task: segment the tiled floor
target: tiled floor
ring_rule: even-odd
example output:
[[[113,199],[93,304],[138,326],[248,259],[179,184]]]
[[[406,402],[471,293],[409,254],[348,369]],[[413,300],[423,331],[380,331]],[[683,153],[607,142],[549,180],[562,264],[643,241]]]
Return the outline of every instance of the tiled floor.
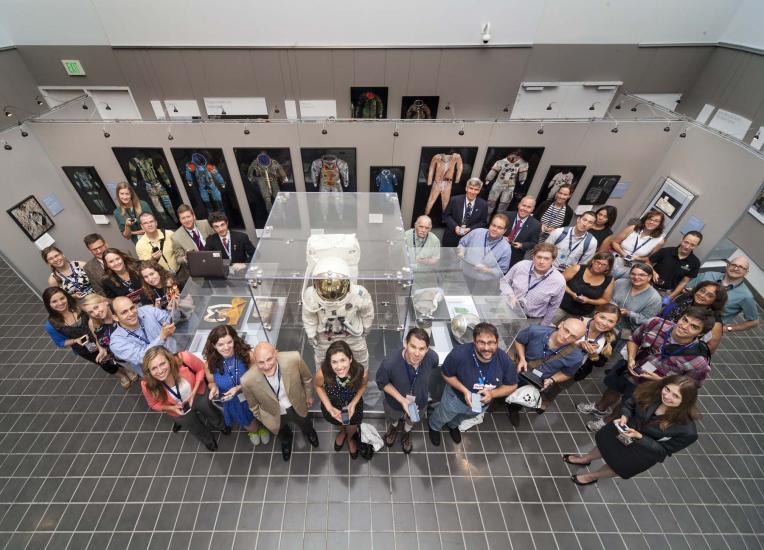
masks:
[[[445,448],[430,447],[423,432],[416,433],[414,453],[407,457],[398,450],[378,452],[370,462],[333,452],[327,424],[317,418],[321,448],[311,453],[299,435],[291,462],[285,463],[270,447],[253,450],[245,436],[222,437],[218,453],[208,453],[187,433],[172,434],[168,418],[149,411],[136,388],[126,393],[98,369],[76,360],[69,352],[54,349],[41,328],[45,312],[36,297],[2,264],[0,268],[0,438],[0,549],[215,549],[380,548],[385,550],[445,548],[556,549],[759,549],[764,547],[764,351],[764,330],[726,339],[714,360],[714,372],[703,393],[699,443],[631,481],[609,480],[581,489],[569,482],[570,468],[561,461],[560,453],[588,449],[593,442],[573,402],[599,393],[601,373],[560,397],[557,407],[543,415],[524,418],[520,430],[512,429],[505,414],[491,415],[457,447],[445,435]]]

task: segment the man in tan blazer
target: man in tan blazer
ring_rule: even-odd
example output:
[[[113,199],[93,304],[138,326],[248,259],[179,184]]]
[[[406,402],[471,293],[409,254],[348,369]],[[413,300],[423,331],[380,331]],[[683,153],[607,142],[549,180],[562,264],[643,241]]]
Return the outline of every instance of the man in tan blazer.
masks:
[[[189,205],[184,204],[178,207],[177,213],[181,226],[173,233],[172,238],[175,244],[181,248],[186,252],[203,250],[207,239],[213,232],[209,224],[206,220],[197,220],[192,209]],[[178,258],[181,263],[185,262],[185,253],[182,260]]]
[[[288,461],[291,455],[293,436],[289,422],[296,423],[312,447],[318,447],[319,443],[317,434],[308,415],[308,409],[312,405],[313,379],[312,374],[298,352],[278,352],[270,343],[260,342],[254,349],[254,358],[257,368],[248,370],[241,380],[241,388],[253,414],[270,432],[277,434],[282,446],[282,457]]]

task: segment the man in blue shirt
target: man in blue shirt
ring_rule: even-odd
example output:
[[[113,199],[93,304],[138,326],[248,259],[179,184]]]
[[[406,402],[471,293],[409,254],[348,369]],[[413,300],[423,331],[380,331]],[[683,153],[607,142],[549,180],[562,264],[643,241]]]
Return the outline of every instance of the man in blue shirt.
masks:
[[[692,291],[700,281],[709,281],[720,282],[726,289],[728,299],[722,315],[722,321],[724,325],[724,331],[728,333],[747,330],[758,326],[760,323],[757,305],[751,292],[746,286],[744,281],[750,267],[748,259],[742,255],[731,259],[724,273],[708,271],[702,273],[687,284],[686,292]],[[745,322],[733,323],[736,316],[742,312]]]
[[[455,444],[461,442],[461,436],[458,426],[462,420],[474,417],[487,409],[493,399],[506,397],[517,388],[517,372],[514,364],[503,350],[498,349],[498,332],[495,326],[489,323],[478,323],[473,330],[473,343],[456,346],[446,358],[442,367],[442,374],[446,384],[441,400],[429,418],[429,436],[433,445],[439,446],[441,441],[440,431],[445,424]]]
[[[542,396],[542,402],[536,412],[543,413],[549,403],[558,395],[562,388],[560,384],[572,378],[584,361],[586,355],[575,343],[585,335],[587,325],[579,319],[569,318],[559,324],[558,328],[533,324],[519,332],[513,345],[517,356],[517,370],[521,373],[520,386],[530,383],[538,386]],[[510,421],[516,428],[519,424],[519,414],[523,406],[509,403],[508,408]]]
[[[176,331],[170,315],[167,311],[150,306],[142,306],[138,308],[128,297],[118,297],[113,300],[111,305],[113,313],[119,324],[110,337],[109,348],[116,357],[129,363],[139,376],[143,377],[142,365],[144,356],[147,350],[155,346],[162,345],[175,354],[177,350],[177,345],[172,335]]]
[[[473,230],[461,238],[458,245],[457,254],[465,259],[478,273],[488,275],[481,278],[490,279],[498,279],[509,270],[512,254],[512,247],[503,237],[509,224],[509,218],[503,214],[496,214],[492,218],[488,229],[480,228]],[[502,273],[497,273],[491,267],[494,261]],[[476,273],[474,278],[480,278]]]
[[[389,427],[383,438],[387,447],[392,447],[402,424],[401,448],[406,455],[412,451],[411,432],[415,423],[412,417],[412,413],[418,417],[420,411],[427,407],[430,375],[439,362],[437,353],[429,349],[430,339],[426,331],[415,326],[407,334],[403,347],[384,358],[376,374],[376,383],[380,390],[384,392],[383,408]]]

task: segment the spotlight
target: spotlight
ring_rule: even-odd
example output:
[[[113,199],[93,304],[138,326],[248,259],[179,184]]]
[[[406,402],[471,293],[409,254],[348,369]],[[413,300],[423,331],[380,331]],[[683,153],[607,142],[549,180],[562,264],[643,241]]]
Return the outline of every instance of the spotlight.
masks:
[[[630,108],[631,112],[635,112],[637,111],[637,107],[636,105]]]
[[[108,139],[111,135],[105,128],[104,126],[103,131],[104,138]]]
[[[9,151],[12,150],[12,146],[6,141],[4,141],[4,149]]]
[[[393,136],[396,137],[400,136],[399,135],[398,126],[397,123],[394,128]]]
[[[683,130],[679,135],[680,138],[686,138],[686,134],[687,135],[685,130]]]
[[[221,107],[221,116],[226,116],[227,114],[227,113],[224,108]]]
[[[552,103],[551,103],[547,105],[546,109],[547,111],[551,111],[552,109]]]
[[[759,140],[760,138],[760,132],[757,132],[754,137],[754,139]]]
[[[538,130],[537,129],[537,134],[542,135],[544,134],[543,123],[541,123],[541,124]]]
[[[43,105],[43,101],[41,97],[39,96],[37,96],[35,100],[38,106],[42,106]]]
[[[458,131],[458,135],[460,136],[464,136],[465,132],[463,128],[463,127]]]
[[[447,111],[451,110],[451,104],[450,102],[446,104],[445,109]]]
[[[168,128],[168,138],[166,138],[170,141],[174,140],[174,137],[171,132],[171,128]]]
[[[592,105],[590,105],[589,109],[590,111],[594,111],[595,109],[595,107],[593,103]]]
[[[322,135],[327,135],[328,133],[327,129],[325,128],[321,131]]]
[[[611,130],[612,133],[618,133],[619,131],[617,122],[616,124]]]
[[[29,134],[25,130],[21,125],[21,122],[19,122],[19,126],[20,132],[22,137],[28,137]]]
[[[108,103],[107,102],[105,109],[105,110],[109,111],[112,110],[112,109]]]
[[[274,113],[278,114],[279,112],[280,114],[280,110],[278,106],[279,105],[274,105]]]
[[[670,130],[670,125],[666,125],[668,126],[664,127],[663,131],[665,132],[669,132]]]
[[[10,117],[13,116],[13,113],[12,113],[7,109],[4,110],[4,114],[6,117]]]
[[[89,108],[85,101],[83,101],[82,105],[82,109],[84,110],[88,110]]]
[[[250,134],[250,131],[246,125],[245,123],[244,128],[243,132],[245,136]]]
[[[178,113],[179,112],[177,106],[173,104],[173,111],[174,113]]]
[[[620,110],[621,109],[621,105],[620,103],[616,105],[615,108],[616,110]]]
[[[509,112],[509,105],[505,105],[503,109],[503,112]]]

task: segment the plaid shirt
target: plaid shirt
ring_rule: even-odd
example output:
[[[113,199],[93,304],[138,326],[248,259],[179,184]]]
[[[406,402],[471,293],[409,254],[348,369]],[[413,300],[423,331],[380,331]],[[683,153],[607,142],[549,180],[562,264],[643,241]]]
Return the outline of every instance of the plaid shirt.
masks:
[[[657,317],[653,317],[642,324],[633,334],[631,340],[641,348],[649,350],[645,358],[637,362],[638,367],[648,361],[656,367],[656,374],[663,377],[675,374],[684,375],[693,379],[698,387],[702,385],[710,370],[709,359],[702,352],[701,344],[698,340],[694,343],[680,355],[673,355],[681,345],[674,343],[666,343],[665,355],[661,353],[661,349],[668,338],[675,323]]]

